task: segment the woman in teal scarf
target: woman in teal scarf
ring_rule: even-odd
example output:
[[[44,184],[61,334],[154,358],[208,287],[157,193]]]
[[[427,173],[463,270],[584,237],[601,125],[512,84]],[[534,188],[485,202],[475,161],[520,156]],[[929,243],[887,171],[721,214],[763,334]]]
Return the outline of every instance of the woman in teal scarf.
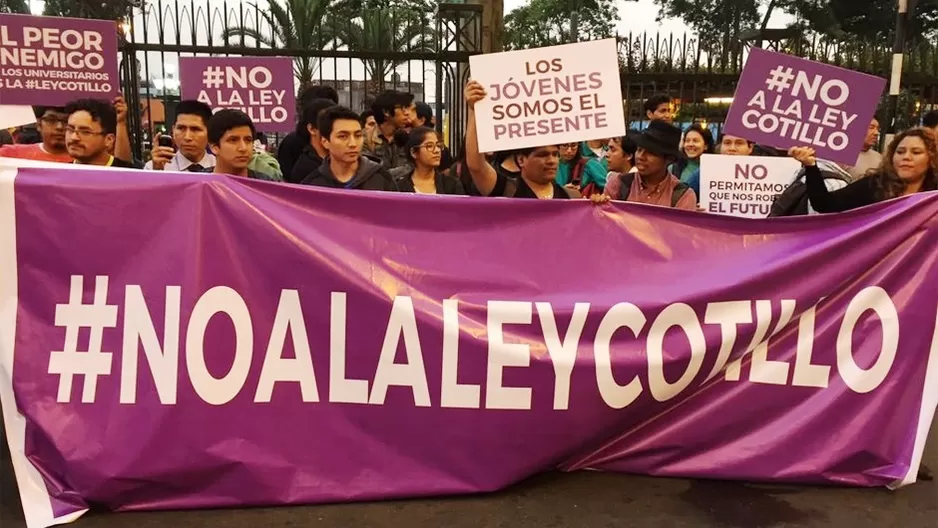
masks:
[[[682,148],[685,158],[678,161],[672,166],[673,174],[693,189],[699,197],[700,158],[704,154],[712,154],[714,150],[714,140],[711,132],[699,124],[694,124],[685,130]]]

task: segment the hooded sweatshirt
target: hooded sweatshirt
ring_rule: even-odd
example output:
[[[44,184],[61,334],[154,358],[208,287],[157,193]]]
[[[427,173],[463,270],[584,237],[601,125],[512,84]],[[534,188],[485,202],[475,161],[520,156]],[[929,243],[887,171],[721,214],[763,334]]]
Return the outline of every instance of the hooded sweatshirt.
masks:
[[[302,181],[302,185],[308,185],[325,187],[379,191],[400,191],[389,173],[382,165],[364,156],[360,156],[358,168],[352,179],[345,183],[338,181],[332,172],[329,157],[324,160],[318,171],[312,173]]]

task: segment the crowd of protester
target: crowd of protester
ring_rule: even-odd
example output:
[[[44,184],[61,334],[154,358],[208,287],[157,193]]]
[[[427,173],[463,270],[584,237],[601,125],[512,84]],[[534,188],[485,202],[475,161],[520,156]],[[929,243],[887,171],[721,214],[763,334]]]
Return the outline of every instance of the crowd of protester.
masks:
[[[149,160],[144,165],[132,159],[126,104],[120,96],[112,101],[81,99],[63,107],[34,107],[38,137],[30,138],[27,133],[0,135],[0,157],[6,157],[117,168],[216,173],[246,178],[339,189],[540,199],[588,199],[588,203],[601,204],[614,200],[694,211],[699,210],[701,155],[716,153],[727,155],[789,155],[803,165],[786,191],[777,197],[770,216],[840,212],[915,193],[938,190],[938,110],[925,115],[922,126],[904,131],[886,146],[885,156],[878,153],[879,120],[871,121],[862,153],[854,166],[846,167],[818,158],[812,148],[798,146],[785,153],[727,134],[715,140],[709,129],[696,123],[683,130],[674,125],[674,104],[668,96],[651,96],[644,105],[648,126],[622,137],[532,147],[509,152],[489,153],[479,151],[475,105],[488,96],[483,86],[471,80],[464,91],[469,113],[463,149],[455,160],[438,131],[432,108],[409,94],[390,90],[377,96],[368,111],[359,114],[338,104],[337,90],[327,86],[310,86],[300,95],[296,129],[282,140],[274,158],[265,148],[266,140],[246,113],[236,110],[213,111],[208,105],[191,99],[179,102],[170,134],[155,136]],[[922,478],[931,478],[923,467]]]
[[[880,126],[877,118],[871,121],[861,155],[853,166],[846,167],[821,159],[808,147],[795,148],[785,154],[730,134],[715,138],[707,127],[695,123],[682,130],[674,124],[674,102],[666,95],[653,95],[644,104],[648,125],[625,136],[493,153],[479,152],[474,107],[488,95],[480,84],[471,80],[464,91],[469,113],[463,149],[455,159],[438,132],[433,108],[407,92],[387,91],[376,96],[369,109],[361,114],[339,105],[337,90],[328,86],[308,86],[299,96],[296,129],[281,140],[275,156],[267,152],[266,139],[246,114],[236,110],[213,111],[208,105],[191,99],[178,102],[170,133],[155,135],[148,162],[142,164],[132,159],[126,104],[120,96],[112,101],[82,99],[63,107],[34,107],[38,137],[0,135],[0,156],[55,162],[152,170],[209,172],[309,186],[418,193],[551,199],[588,199],[597,205],[613,200],[699,211],[701,155],[790,155],[804,166],[787,190],[775,200],[770,217],[842,211],[913,193],[938,189],[938,110],[925,115],[922,127],[906,130],[887,145],[885,157],[878,152]]]

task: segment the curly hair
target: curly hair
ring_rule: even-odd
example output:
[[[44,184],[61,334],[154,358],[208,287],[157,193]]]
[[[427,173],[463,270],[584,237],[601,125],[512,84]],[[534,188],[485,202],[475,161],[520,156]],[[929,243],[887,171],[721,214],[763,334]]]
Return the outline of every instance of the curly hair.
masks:
[[[896,136],[888,148],[884,156],[880,168],[871,177],[876,179],[875,187],[882,201],[903,195],[907,185],[899,176],[894,165],[894,157],[898,147],[904,139],[912,137],[920,138],[924,142],[929,158],[929,168],[925,176],[925,180],[922,187],[922,191],[938,190],[938,138],[932,129],[919,127],[907,130]]]

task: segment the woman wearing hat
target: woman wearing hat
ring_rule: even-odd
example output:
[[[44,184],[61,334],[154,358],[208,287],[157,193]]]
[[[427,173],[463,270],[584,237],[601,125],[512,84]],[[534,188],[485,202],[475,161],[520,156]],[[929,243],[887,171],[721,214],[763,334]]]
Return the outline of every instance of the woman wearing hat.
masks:
[[[692,189],[669,172],[667,167],[681,157],[680,149],[681,131],[677,127],[660,120],[655,120],[642,132],[630,132],[629,137],[638,147],[635,154],[637,172],[622,174],[608,181],[604,194],[605,198],[596,198],[594,202],[601,203],[610,199],[641,203],[697,211],[697,197]]]

